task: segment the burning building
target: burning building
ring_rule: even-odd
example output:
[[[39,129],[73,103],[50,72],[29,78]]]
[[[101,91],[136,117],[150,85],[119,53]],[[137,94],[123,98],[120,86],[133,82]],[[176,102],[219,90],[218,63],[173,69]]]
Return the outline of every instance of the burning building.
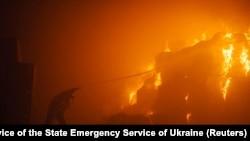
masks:
[[[247,33],[228,33],[218,32],[210,39],[201,41],[189,47],[184,48],[179,51],[173,52],[169,50],[162,52],[156,57],[156,61],[154,71],[148,79],[147,78],[141,88],[131,96],[129,102],[134,101],[130,108],[134,109],[135,113],[144,115],[150,117],[153,124],[184,124],[188,123],[193,124],[239,124],[250,123],[250,117],[248,110],[250,99],[248,86],[250,81],[248,73],[250,68],[249,51],[249,38]],[[124,111],[130,114],[131,112]]]
[[[159,70],[162,75],[162,84],[159,89],[158,94],[158,99],[155,103],[155,109],[157,114],[162,114],[163,119],[163,123],[185,123],[185,118],[190,122],[195,124],[222,123],[249,123],[249,116],[247,110],[247,104],[249,100],[249,96],[248,95],[249,91],[247,86],[249,82],[248,72],[249,70],[249,47],[246,34],[236,33],[217,33],[209,40],[200,42],[190,47],[185,48],[178,52],[176,52],[171,56],[165,53],[166,59],[159,60]]]

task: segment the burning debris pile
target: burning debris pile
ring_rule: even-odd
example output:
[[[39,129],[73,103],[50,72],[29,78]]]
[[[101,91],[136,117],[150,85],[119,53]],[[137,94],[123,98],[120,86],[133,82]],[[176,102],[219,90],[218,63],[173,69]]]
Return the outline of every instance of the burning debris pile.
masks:
[[[156,69],[162,74],[162,84],[159,88],[158,94],[158,98],[155,103],[155,113],[160,115],[161,120],[155,120],[160,123],[185,123],[202,124],[215,123],[219,124],[224,123],[250,123],[250,118],[248,112],[248,106],[247,104],[250,99],[248,87],[249,81],[248,75],[250,64],[248,56],[249,56],[249,47],[247,37],[245,34],[237,33],[217,33],[209,40],[200,42],[190,47],[185,48],[178,52],[174,53],[170,52],[161,54],[157,62],[158,64]]]
[[[169,50],[163,52],[156,57],[156,61],[154,69],[153,76],[147,79],[139,90],[130,95],[130,102],[131,106],[122,112],[131,113],[131,109],[137,112],[133,113],[141,114],[151,118],[150,119],[153,124],[184,124],[188,123],[193,124],[241,124],[250,123],[250,113],[248,113],[248,109],[250,100],[250,87],[249,71],[250,69],[249,38],[248,34],[240,33],[216,33],[211,39],[201,41],[192,46],[183,49],[177,52],[172,52]]]

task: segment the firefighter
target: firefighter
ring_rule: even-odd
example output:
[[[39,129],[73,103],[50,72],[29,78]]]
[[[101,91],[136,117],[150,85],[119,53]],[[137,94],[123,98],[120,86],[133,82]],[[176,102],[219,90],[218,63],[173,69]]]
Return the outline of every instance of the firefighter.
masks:
[[[71,104],[74,97],[74,92],[79,89],[78,87],[76,88],[72,88],[64,91],[56,95],[51,101],[49,105],[46,119],[45,124],[51,124],[55,121],[56,121],[60,124],[66,124],[66,119],[65,121],[64,115],[65,111],[69,108],[70,104]]]

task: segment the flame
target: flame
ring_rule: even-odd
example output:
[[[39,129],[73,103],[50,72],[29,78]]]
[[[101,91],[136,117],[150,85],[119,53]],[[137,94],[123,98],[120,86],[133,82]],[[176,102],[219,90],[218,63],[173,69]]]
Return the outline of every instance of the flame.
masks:
[[[151,63],[145,67],[144,70],[147,71],[152,71],[152,73],[149,73],[143,77],[137,80],[133,86],[133,87],[128,88],[126,92],[126,98],[129,100],[126,100],[126,104],[128,101],[128,105],[132,106],[133,105],[137,103],[137,91],[144,85],[144,81],[148,78],[150,77],[154,77],[155,73],[155,71],[153,71],[155,66],[154,67],[154,63]],[[154,84],[152,84],[153,87],[156,86],[158,87],[160,84],[160,80],[158,75],[156,75],[156,80]]]
[[[223,98],[225,99],[227,95],[229,86],[230,86],[231,80],[231,78],[229,74],[230,70],[233,66],[233,60],[234,62],[232,55],[233,57],[234,45],[229,43],[228,48],[224,48],[223,47],[222,52],[224,59],[222,71],[222,78],[221,85],[222,83],[221,89],[223,94]],[[239,57],[236,61],[238,61],[234,63],[240,63],[243,67],[244,73],[245,71],[245,76],[247,76],[250,69],[250,61],[248,57],[248,49],[247,49],[243,46],[245,45],[241,46],[242,50]],[[232,33],[228,33],[224,35],[224,38],[229,40],[229,41],[234,43],[237,40],[234,40],[233,35]],[[248,41],[249,38],[249,35],[246,33],[244,33],[245,37]],[[235,43],[236,45],[239,43]]]
[[[227,49],[223,48],[222,51],[222,52],[224,59],[222,73],[222,80],[221,84],[222,84],[221,88],[223,96],[224,100],[225,99],[227,94],[231,79],[232,78],[228,76],[229,72],[232,67],[233,63],[233,59],[232,57],[233,51],[234,49],[233,44],[229,44],[229,48]],[[233,36],[229,33],[225,35],[225,37],[230,38]]]
[[[238,45],[242,45],[243,44],[238,44],[234,38],[237,38],[231,33],[226,33],[223,38],[226,44],[222,46],[221,50],[220,54],[221,53],[223,58],[221,72],[220,85],[221,83],[220,90],[224,99],[225,100],[227,96],[231,82],[232,78],[230,74],[232,69],[235,66],[236,62],[238,66],[239,62],[242,66],[243,71],[244,69],[245,76],[247,76],[249,71],[250,71],[250,63],[249,54],[248,56],[249,50],[244,46],[239,47],[242,49],[239,55],[238,52]],[[162,75],[160,72],[156,72],[154,69],[155,69],[154,63],[150,63],[146,68],[143,68],[149,71],[150,70],[154,70],[151,74],[150,72],[150,77],[155,77],[155,81],[154,82],[151,86],[156,88],[157,90],[160,85],[162,85]],[[129,93],[126,93],[126,97],[129,94],[129,105],[133,105],[136,104],[137,100],[137,91],[139,87],[135,88],[137,89],[133,89],[127,92],[131,92]],[[192,44],[196,44],[201,41],[207,39],[207,35],[203,32],[200,37],[195,39]],[[187,122],[190,123],[191,114],[189,111],[186,115]],[[250,38],[250,32],[248,33],[244,33],[245,36],[249,44]],[[164,52],[171,52],[167,41]],[[188,92],[184,98],[186,102],[187,104],[189,99],[189,94]],[[154,111],[149,111],[145,114],[148,115],[152,115]],[[191,41],[193,40],[188,40]],[[185,78],[187,77],[186,75]]]
[[[204,41],[207,40],[207,34],[206,33],[202,33],[199,38],[195,38],[192,42],[191,44],[187,44],[193,46],[194,45],[200,42],[200,41]]]
[[[161,74],[162,73],[157,73],[155,77],[155,79],[156,79],[154,84],[157,89],[162,83]]]
[[[250,69],[250,60],[248,58],[248,50],[244,48],[243,49],[240,56],[240,62],[243,66],[243,68],[245,71],[245,72],[246,77]]]
[[[227,35],[226,33],[224,37],[228,39],[232,39],[233,34],[231,33],[227,33]]]
[[[228,90],[231,80],[231,77],[228,77],[225,82],[222,88],[223,97],[225,100],[228,92]]]
[[[133,105],[136,104],[137,100],[137,92],[134,91],[130,93],[129,96],[129,105]]]
[[[232,66],[231,61],[232,63],[232,55],[234,48],[232,44],[229,44],[229,49],[224,49],[222,50],[224,57],[227,70],[228,69]]]
[[[250,37],[249,33],[244,33],[245,36],[248,42],[250,42]],[[249,29],[249,31],[250,31],[250,30]]]
[[[128,88],[126,91],[126,96],[127,100],[126,101],[126,105],[129,104],[127,105],[131,106],[137,103],[137,91],[143,86],[144,82],[142,79],[138,79],[133,86],[133,87]]]
[[[232,44],[229,44],[229,49],[222,49],[222,51],[224,59],[224,64],[223,71],[225,75],[227,75],[229,71],[232,66],[232,56],[234,48]]]

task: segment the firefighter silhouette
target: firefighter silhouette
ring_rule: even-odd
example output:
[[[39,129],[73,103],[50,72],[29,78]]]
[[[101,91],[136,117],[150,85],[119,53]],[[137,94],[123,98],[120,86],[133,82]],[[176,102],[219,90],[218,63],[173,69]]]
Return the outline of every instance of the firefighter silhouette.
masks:
[[[65,121],[64,114],[65,112],[69,107],[73,100],[75,91],[79,89],[80,88],[72,88],[67,90],[66,90],[58,94],[54,97],[53,98],[50,103],[48,108],[47,115],[46,119],[45,124],[51,124],[57,121],[60,124],[66,124],[66,119]]]

